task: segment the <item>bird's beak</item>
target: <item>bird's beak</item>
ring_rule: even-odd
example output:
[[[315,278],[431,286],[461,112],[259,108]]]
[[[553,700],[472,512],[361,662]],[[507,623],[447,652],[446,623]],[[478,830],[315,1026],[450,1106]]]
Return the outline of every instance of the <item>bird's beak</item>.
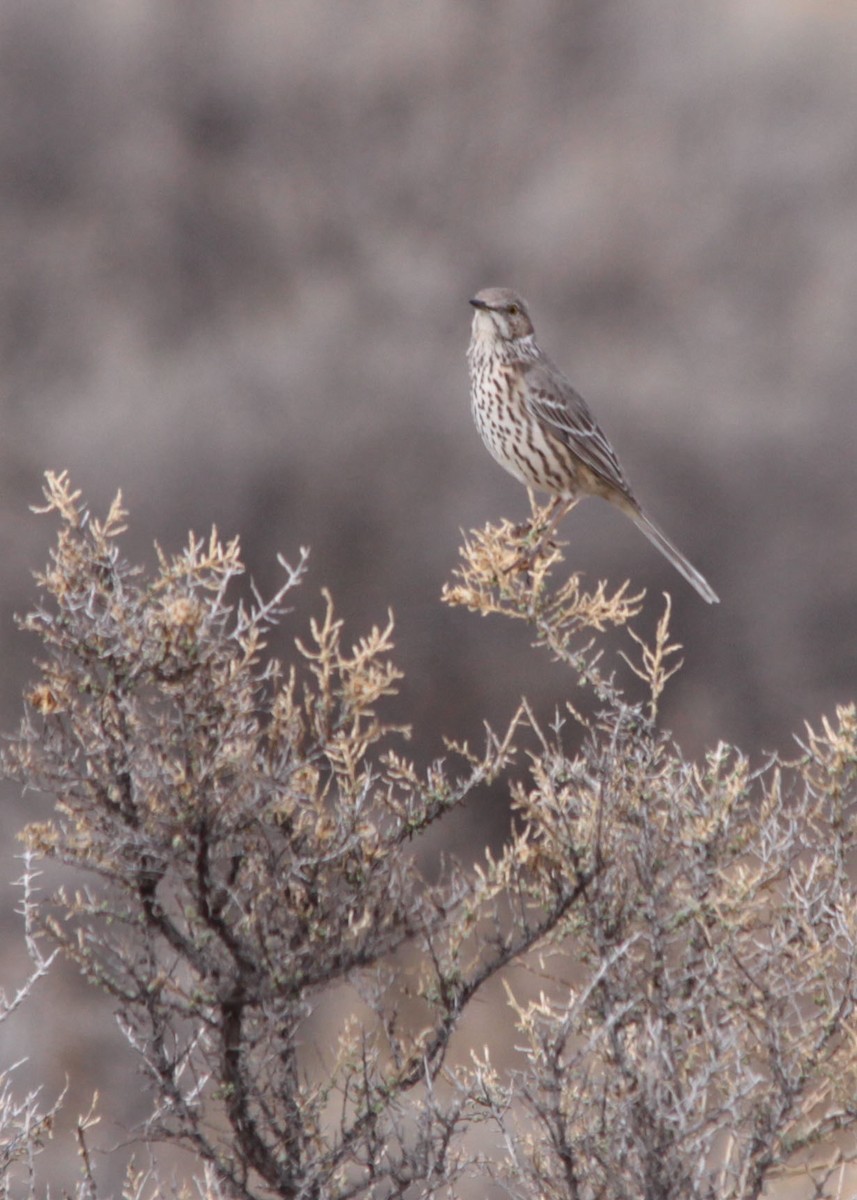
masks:
[[[472,306],[478,309],[488,311],[490,310],[490,305],[478,298],[472,298],[468,301]]]

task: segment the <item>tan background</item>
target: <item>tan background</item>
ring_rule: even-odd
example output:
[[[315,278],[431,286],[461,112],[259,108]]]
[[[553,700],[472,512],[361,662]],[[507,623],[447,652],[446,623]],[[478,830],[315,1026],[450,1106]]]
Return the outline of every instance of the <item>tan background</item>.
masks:
[[[652,598],[644,627],[653,627],[661,589],[670,588],[687,663],[665,702],[664,720],[691,754],[724,737],[761,760],[765,749],[789,749],[799,724],[853,695],[857,578],[855,491],[857,344],[857,9],[845,0],[420,0],[263,0],[77,0],[5,0],[0,8],[0,510],[4,727],[15,721],[34,648],[13,629],[12,614],[28,604],[54,528],[31,514],[44,468],[67,469],[99,513],[120,486],[132,513],[128,554],[151,561],[153,540],[178,550],[189,527],[240,535],[251,574],[265,588],[276,581],[275,554],[312,546],[312,575],[275,651],[284,655],[328,584],[355,635],[396,610],[405,717],[418,726],[413,751],[421,761],[441,752],[441,734],[478,737],[483,717],[502,723],[523,690],[546,716],[568,692],[568,682],[529,653],[526,631],[443,609],[437,596],[456,559],[459,529],[524,512],[524,492],[489,459],[470,423],[464,357],[472,292],[488,284],[514,285],[530,299],[542,343],[575,380],[611,436],[640,498],[713,583],[724,603],[708,609],[624,519],[591,501],[566,522],[569,564],[594,577],[646,585]],[[61,972],[14,1025],[0,1031],[3,1058],[31,1055],[32,1076],[55,1090],[71,1078],[70,1114],[97,1084],[119,1123],[144,1112],[108,1011]],[[473,847],[502,835],[503,797],[486,797],[458,821]],[[10,857],[14,831],[44,804],[7,793],[2,828]],[[5,976],[14,984],[19,964],[12,889],[4,889]]]

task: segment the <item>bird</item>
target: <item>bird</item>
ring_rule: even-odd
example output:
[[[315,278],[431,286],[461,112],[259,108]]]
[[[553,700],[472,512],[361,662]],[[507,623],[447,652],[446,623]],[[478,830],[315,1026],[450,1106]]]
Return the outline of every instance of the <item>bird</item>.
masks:
[[[551,495],[549,532],[582,496],[600,496],[627,515],[707,603],[717,603],[720,599],[699,571],[693,566],[641,508],[625,476],[614,449],[592,415],[587,404],[552,360],[540,348],[526,303],[514,290],[493,286],[479,291],[469,302],[475,310],[468,353],[472,415],[483,442],[496,461],[529,489],[543,490]]]

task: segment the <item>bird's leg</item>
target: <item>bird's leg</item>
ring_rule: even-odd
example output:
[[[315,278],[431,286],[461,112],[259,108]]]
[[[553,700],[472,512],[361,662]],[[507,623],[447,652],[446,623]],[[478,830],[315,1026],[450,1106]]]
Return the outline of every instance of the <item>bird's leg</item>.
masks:
[[[548,509],[548,520],[534,549],[534,554],[538,554],[550,541],[559,523],[571,510],[577,502],[576,498],[571,498],[560,496],[553,496]]]
[[[533,489],[527,485],[527,492],[532,516],[530,520],[525,520],[513,526],[512,531],[515,537],[523,539],[529,536],[535,530],[535,521],[534,516],[539,506]]]
[[[531,535],[536,539],[533,545],[529,546],[509,569],[528,570],[537,557],[549,543],[559,522],[577,504],[577,498],[554,496],[551,500],[547,510],[547,522],[542,529],[535,524],[535,517],[521,529],[517,527],[515,531],[521,537]],[[529,496],[534,515],[536,510],[536,504],[532,491],[528,488]]]

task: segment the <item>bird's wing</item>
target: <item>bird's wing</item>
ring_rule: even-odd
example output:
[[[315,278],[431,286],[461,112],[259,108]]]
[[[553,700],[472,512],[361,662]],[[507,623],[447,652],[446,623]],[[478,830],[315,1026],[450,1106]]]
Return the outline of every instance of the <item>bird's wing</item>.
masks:
[[[587,468],[611,489],[617,489],[633,501],[633,496],[614,450],[593,417],[586,403],[563,374],[548,359],[522,364],[527,385],[524,389],[528,405],[534,416],[552,432],[560,435],[565,443]]]

